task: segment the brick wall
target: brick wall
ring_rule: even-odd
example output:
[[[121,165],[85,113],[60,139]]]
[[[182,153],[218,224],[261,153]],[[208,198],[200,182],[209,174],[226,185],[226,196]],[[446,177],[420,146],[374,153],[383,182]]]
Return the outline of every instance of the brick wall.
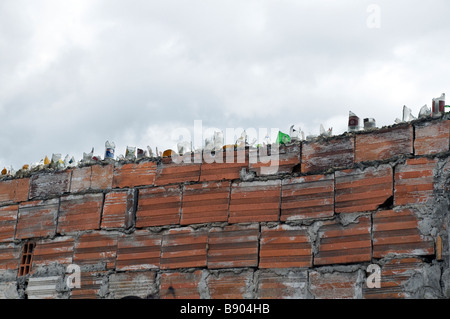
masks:
[[[277,169],[267,169],[271,164],[250,161],[248,149],[240,162],[213,161],[176,164],[169,159],[149,158],[133,162],[105,162],[61,170],[46,169],[22,174],[21,178],[0,179],[0,298],[119,298],[129,295],[173,298],[450,298],[449,238],[450,168],[450,116],[446,115],[438,119],[418,120],[372,131],[355,133],[280,146]],[[29,275],[19,276],[24,243],[35,242]],[[66,284],[70,274],[66,267],[73,263],[81,269],[81,288],[69,288]],[[369,264],[380,268],[380,287],[370,288],[367,283],[370,278]]]

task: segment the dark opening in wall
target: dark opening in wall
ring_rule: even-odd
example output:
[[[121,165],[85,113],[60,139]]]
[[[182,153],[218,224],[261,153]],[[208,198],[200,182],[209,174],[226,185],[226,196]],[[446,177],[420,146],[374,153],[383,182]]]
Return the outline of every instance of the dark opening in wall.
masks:
[[[35,247],[35,243],[33,242],[28,242],[24,244],[22,254],[21,260],[19,268],[19,272],[18,277],[24,276],[30,273],[32,264],[32,260],[33,252]]]

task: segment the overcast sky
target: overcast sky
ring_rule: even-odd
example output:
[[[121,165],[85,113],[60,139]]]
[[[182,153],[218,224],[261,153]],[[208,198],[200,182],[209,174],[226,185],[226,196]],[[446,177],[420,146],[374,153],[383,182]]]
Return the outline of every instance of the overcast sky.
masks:
[[[342,134],[347,128],[349,110],[362,118],[375,118],[378,126],[391,125],[397,117],[401,118],[403,105],[410,107],[416,117],[421,107],[450,88],[450,24],[448,20],[450,4],[449,0],[388,0],[384,1],[342,0],[163,0],[0,0],[0,168],[12,166],[17,170],[25,163],[31,164],[55,153],[68,154],[80,161],[83,153],[95,148],[95,154],[103,156],[105,140],[116,142],[116,155],[124,154],[126,146],[145,148],[148,144],[161,150],[176,147],[177,129],[184,128],[193,132],[194,120],[202,121],[203,128],[232,128],[279,129],[287,133],[292,124],[310,134],[319,134],[320,124],[333,128],[333,134]]]

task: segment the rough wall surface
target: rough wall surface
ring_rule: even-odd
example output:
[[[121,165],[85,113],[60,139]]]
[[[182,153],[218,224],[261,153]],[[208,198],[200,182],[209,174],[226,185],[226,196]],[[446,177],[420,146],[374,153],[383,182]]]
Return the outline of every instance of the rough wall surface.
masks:
[[[61,170],[48,168],[0,180],[0,298],[121,298],[129,295],[158,298],[450,298],[449,238],[450,172],[450,118],[447,114],[438,119],[419,120],[375,130],[280,146],[277,169],[265,169],[269,165],[249,160],[249,149],[240,163],[212,162],[173,163],[170,158],[149,158],[132,162],[105,162]],[[80,287],[69,286],[73,264],[79,267]],[[379,286],[370,285],[372,266],[379,270]],[[29,243],[35,244],[32,253],[26,251]]]

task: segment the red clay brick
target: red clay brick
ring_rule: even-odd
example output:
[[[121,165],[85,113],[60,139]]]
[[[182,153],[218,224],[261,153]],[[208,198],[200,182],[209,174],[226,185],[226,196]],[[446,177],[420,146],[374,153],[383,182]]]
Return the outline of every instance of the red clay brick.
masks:
[[[100,228],[100,223],[103,200],[103,194],[86,194],[84,195],[70,195],[61,198],[60,212],[59,212],[57,232],[61,234],[86,230],[94,230]]]
[[[356,223],[352,223],[344,226],[334,221],[325,221],[323,225],[319,230],[318,237],[320,240],[319,252],[314,258],[314,265],[337,264],[341,264],[371,261],[371,225],[370,216],[362,216],[358,218]]]
[[[18,205],[14,205],[12,206],[0,207],[0,242],[10,242],[14,241],[14,235],[15,233],[18,214]]]
[[[156,226],[176,224],[179,224],[181,208],[181,190],[179,186],[166,186],[164,187],[160,187],[141,189],[139,191],[138,207],[136,214],[136,227],[141,228],[141,227]]]
[[[108,275],[106,271],[81,271],[81,279],[80,288],[72,288],[70,299],[101,299],[100,293],[101,287],[106,284],[107,280],[107,275]]]
[[[389,254],[434,255],[434,243],[432,238],[421,235],[418,229],[418,220],[413,211],[409,209],[405,209],[398,211],[389,210],[375,213],[373,219],[373,258],[382,258]]]
[[[208,255],[207,259],[208,263],[208,268],[222,268],[245,267],[256,267],[258,264],[258,247],[259,225],[255,224],[252,224],[247,226],[239,225],[233,225],[222,228],[214,228],[210,230],[208,237]]]
[[[75,244],[73,260],[74,263],[80,266],[95,265],[103,265],[107,271],[107,269],[114,269],[116,260],[118,235],[112,232],[95,232],[91,233],[85,233],[79,237]]]
[[[117,270],[132,270],[155,269],[160,268],[160,260],[162,236],[159,234],[154,234],[145,230],[138,230],[133,233],[128,235],[124,234],[118,238],[118,245],[116,265]]]
[[[30,178],[24,178],[22,179],[6,180],[0,181],[0,204],[5,204],[16,203],[28,200],[29,182]]]
[[[0,244],[0,270],[15,270],[17,271],[19,266],[21,254],[21,246],[17,245],[13,243],[10,243],[6,244]]]
[[[396,166],[395,173],[395,184],[394,201],[395,205],[416,204],[426,203],[432,199],[434,183],[434,170],[436,167],[437,159],[420,158],[407,160],[405,164]]]
[[[215,163],[212,158],[209,162],[203,162],[201,166],[200,182],[209,181],[236,180],[240,178],[240,172],[242,168],[248,168],[249,164],[248,154],[248,150],[244,151],[240,150],[238,151],[234,151],[233,156],[231,152],[220,152],[216,155],[218,159]]]
[[[112,187],[113,172],[114,166],[111,164],[107,165],[96,165],[84,167],[77,167],[73,169],[72,174],[70,189],[71,192],[81,192],[89,190],[102,190],[111,189]]]
[[[232,180],[239,179],[240,175],[239,173],[242,168],[247,168],[248,164],[234,163],[212,163],[210,164],[206,163],[201,165],[201,175],[200,180],[201,182],[208,181],[213,181]]]
[[[91,181],[92,169],[89,165],[88,167],[77,167],[73,169],[71,179],[70,188],[70,192],[74,193],[75,192],[85,191],[89,189],[91,184]]]
[[[312,249],[311,244],[308,238],[306,229],[299,226],[280,225],[274,228],[262,227],[261,231],[260,248],[260,255],[259,268],[306,268],[312,266]]]
[[[309,272],[310,285],[309,286],[310,291],[316,299],[355,299],[357,294],[358,284],[358,272],[350,273],[341,273],[337,272],[329,273],[320,273],[316,271]]]
[[[71,237],[58,237],[51,240],[47,239],[38,241],[34,250],[33,255],[33,269],[36,269],[36,267],[45,266],[55,263],[62,265],[68,265],[72,263],[73,259],[73,251],[75,240]]]
[[[205,267],[207,263],[206,255],[208,235],[206,231],[201,230],[195,231],[190,228],[178,228],[169,230],[163,235],[161,253],[161,269],[191,268],[192,267]]]
[[[295,177],[283,181],[282,186],[281,209],[281,220],[285,221],[333,217],[334,213],[334,175],[308,175],[310,176]]]
[[[156,172],[156,166],[157,166],[155,162],[142,162],[140,163],[136,163],[124,164],[123,166],[114,168],[113,179],[113,188],[122,188],[139,186],[143,186],[145,185],[150,186],[154,184]]]
[[[59,199],[50,199],[52,200],[40,201],[33,201],[25,202],[19,205],[18,219],[16,233],[15,237],[18,239],[53,236],[55,233],[59,202]]]
[[[162,273],[161,277],[160,294],[160,299],[200,299],[199,283],[202,277],[202,270],[198,270],[193,272],[171,273]]]
[[[1,204],[6,203],[13,203],[15,198],[15,196],[16,180],[3,180],[5,181],[0,181],[0,202]]]
[[[314,142],[306,142],[302,144],[301,161],[301,172],[305,173],[325,171],[331,168],[338,168],[351,166],[354,162],[354,156],[355,146],[354,137],[347,137],[343,138],[336,138]]]
[[[161,161],[162,164],[166,164],[169,166],[174,166],[169,164],[180,165],[201,164],[202,162],[203,155],[202,151],[197,151],[194,153],[185,153],[185,154],[180,156],[180,155],[174,152],[173,152],[171,156],[165,157],[163,156],[162,160]]]
[[[378,168],[372,167],[367,168],[363,171],[359,169],[353,169],[335,172],[335,213],[359,212],[375,210],[393,195],[393,171],[390,165],[380,165]]]
[[[250,182],[232,183],[229,211],[229,223],[253,222],[278,221],[280,208],[281,187],[281,183],[278,179],[271,181],[260,181]]]
[[[19,179],[15,179],[16,183],[14,201],[17,202],[22,202],[28,200],[28,196],[30,184],[30,178],[23,178]]]
[[[276,269],[271,270],[263,270],[259,272],[257,292],[256,299],[302,299],[306,298],[307,276],[307,270],[290,270],[280,271]]]
[[[123,228],[127,229],[133,226],[135,213],[134,210],[135,194],[135,190],[129,190],[127,191],[113,191],[105,195],[105,201],[103,207],[103,211],[101,224],[101,228]]]
[[[209,290],[211,299],[238,299],[251,298],[253,297],[249,291],[249,287],[252,283],[253,279],[253,270],[245,270],[240,272],[228,271],[224,271],[214,275],[209,274],[207,283]]]
[[[33,175],[30,182],[30,191],[29,198],[32,199],[38,197],[43,197],[58,196],[63,194],[69,192],[70,184],[71,170],[65,170],[65,171],[49,173],[44,173]]]
[[[90,186],[90,189],[95,190],[107,190],[112,188],[114,168],[114,167],[113,163],[108,165],[97,165],[91,166],[92,170]]]
[[[221,182],[207,182],[199,184],[187,185],[184,186],[183,195],[183,199],[180,224],[184,225],[201,223],[222,222],[226,222],[228,219],[228,211],[230,192],[230,182],[225,181]]]
[[[162,164],[158,165],[157,170],[155,181],[156,186],[172,184],[179,183],[194,182],[198,182],[200,177],[200,164],[187,164],[181,163],[177,164],[173,163],[171,164]]]
[[[383,128],[376,131],[365,134],[357,134],[355,142],[355,162],[386,160],[401,155],[413,154],[413,127],[410,125],[406,126],[402,125],[388,128]]]
[[[292,144],[288,146],[284,145],[280,145],[278,150],[271,148],[269,150],[266,148],[250,149],[249,154],[249,171],[255,171],[257,176],[271,175],[285,173],[292,173],[295,167],[300,165],[300,144]]]
[[[381,267],[380,282],[381,288],[369,288],[365,283],[363,286],[363,299],[401,299],[410,297],[405,292],[403,286],[406,282],[409,279],[417,273],[424,263],[418,258],[403,258],[401,259],[393,259],[387,262]]]
[[[415,136],[414,145],[415,155],[427,155],[439,153],[449,151],[450,141],[450,120],[445,121],[433,122],[426,122],[415,126]]]

